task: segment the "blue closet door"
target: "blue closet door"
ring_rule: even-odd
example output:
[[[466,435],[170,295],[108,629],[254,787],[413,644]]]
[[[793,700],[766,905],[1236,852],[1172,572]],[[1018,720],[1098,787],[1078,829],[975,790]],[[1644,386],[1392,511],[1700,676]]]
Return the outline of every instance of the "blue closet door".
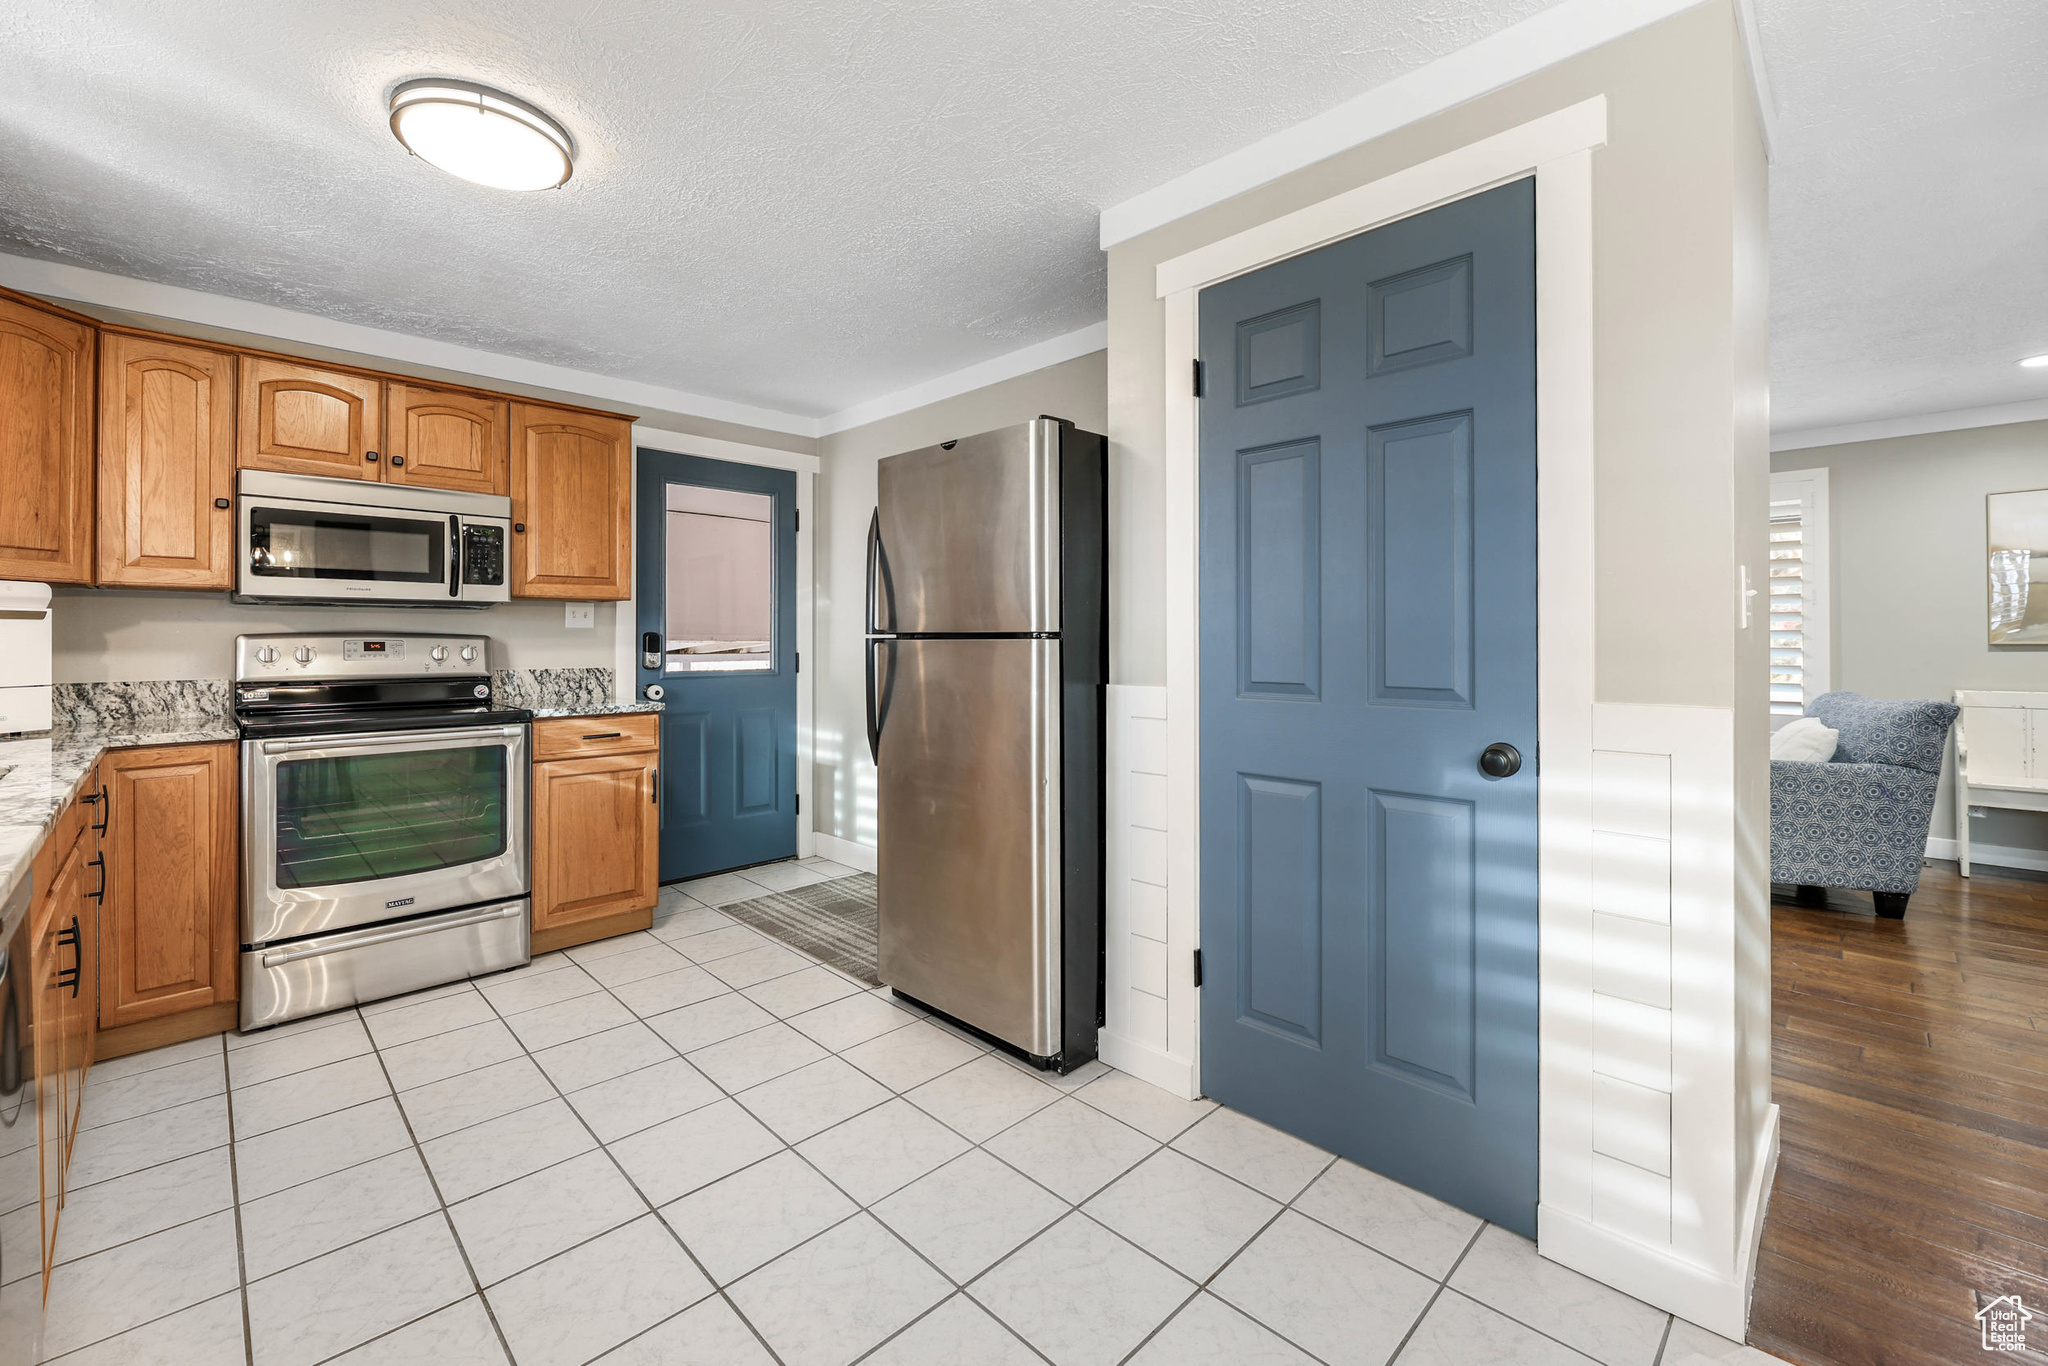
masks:
[[[1534,182],[1524,179],[1205,289],[1198,312],[1204,393],[1200,403],[1202,1086],[1215,1099],[1453,1204],[1533,1237],[1537,1196],[1537,891]],[[1523,757],[1513,776],[1488,776],[1479,760],[1497,742]]]

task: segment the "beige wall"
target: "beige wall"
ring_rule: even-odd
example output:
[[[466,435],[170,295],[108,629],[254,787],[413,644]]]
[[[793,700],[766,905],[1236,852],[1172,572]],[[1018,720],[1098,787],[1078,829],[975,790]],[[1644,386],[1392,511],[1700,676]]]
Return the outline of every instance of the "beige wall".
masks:
[[[1597,94],[1608,97],[1609,143],[1595,156],[1598,625],[1597,687],[1602,701],[1734,706],[1737,658],[1731,642],[1737,540],[1752,559],[1761,555],[1762,535],[1747,524],[1763,515],[1762,163],[1730,4],[1718,0],[1120,245],[1108,252],[1113,535],[1112,678],[1121,684],[1164,684],[1163,309],[1155,294],[1155,267],[1162,261]],[[1737,302],[1737,241],[1746,243],[1745,299]],[[1755,515],[1735,518],[1738,495]]]
[[[1949,699],[1956,689],[2048,691],[2048,647],[1987,644],[1985,494],[2048,486],[2048,422],[2032,422],[1776,453],[1774,470],[1829,469],[1832,609],[1830,686],[1878,697]],[[1973,842],[2048,851],[2048,816],[1993,809],[1972,825]],[[1953,838],[1952,757],[1945,765],[1931,829],[1936,837]]]
[[[613,667],[614,603],[598,603],[593,629],[566,629],[560,601],[519,601],[484,609],[454,610],[237,604],[222,593],[67,588],[57,587],[53,603],[53,677],[58,683],[230,677],[233,668],[235,635],[294,631],[325,634],[352,631],[480,634],[492,638],[491,668]]]
[[[1103,433],[1107,423],[1104,353],[1098,352],[821,439],[816,552],[818,587],[814,651],[819,657],[816,689],[815,831],[870,845],[874,844],[875,772],[866,748],[863,649],[866,534],[875,503],[877,462],[886,456],[1048,415],[1070,419],[1083,429]],[[1112,569],[1122,550],[1112,543]]]

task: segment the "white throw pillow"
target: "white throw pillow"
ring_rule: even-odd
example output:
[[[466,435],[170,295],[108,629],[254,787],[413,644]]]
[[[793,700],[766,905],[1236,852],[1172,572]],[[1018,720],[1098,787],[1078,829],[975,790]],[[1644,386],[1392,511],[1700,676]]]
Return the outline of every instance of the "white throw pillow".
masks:
[[[1837,746],[1839,731],[1826,727],[1817,717],[1801,717],[1771,735],[1770,759],[1797,762],[1825,763],[1831,760]]]

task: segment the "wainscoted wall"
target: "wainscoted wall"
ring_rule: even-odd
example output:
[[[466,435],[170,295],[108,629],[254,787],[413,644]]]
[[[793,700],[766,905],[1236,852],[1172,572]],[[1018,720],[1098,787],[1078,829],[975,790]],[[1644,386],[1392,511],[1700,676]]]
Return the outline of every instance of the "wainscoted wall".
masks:
[[[1546,956],[1586,955],[1580,971],[1545,974],[1544,1063],[1566,1083],[1545,1091],[1547,1143],[1540,1238],[1546,1254],[1725,1333],[1739,1333],[1745,1316],[1749,1270],[1776,1156],[1776,1109],[1772,1107],[1755,1151],[1738,1143],[1736,1059],[1759,1024],[1754,1002],[1738,996],[1737,952],[1766,906],[1730,905],[1736,858],[1733,712],[1713,708],[1603,704],[1594,707],[1588,888],[1584,915],[1546,923]]]
[[[1106,828],[1105,1027],[1100,1046],[1103,1061],[1182,1095],[1195,1096],[1192,946],[1174,943],[1169,931],[1167,875],[1168,782],[1167,775],[1167,690],[1162,687],[1112,685],[1106,690]]]

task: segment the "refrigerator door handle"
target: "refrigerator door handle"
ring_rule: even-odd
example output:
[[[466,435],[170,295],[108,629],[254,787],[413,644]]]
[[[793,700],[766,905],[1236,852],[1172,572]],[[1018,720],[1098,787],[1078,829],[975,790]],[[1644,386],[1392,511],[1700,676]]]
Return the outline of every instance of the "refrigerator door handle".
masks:
[[[879,510],[878,506],[872,514],[867,541],[865,605],[865,631],[871,635],[876,631],[877,579],[880,547]],[[870,695],[872,699],[872,662],[869,663]]]
[[[870,637],[865,642],[866,726],[872,761],[879,767],[879,744],[880,724],[877,708],[876,650],[882,642]]]

